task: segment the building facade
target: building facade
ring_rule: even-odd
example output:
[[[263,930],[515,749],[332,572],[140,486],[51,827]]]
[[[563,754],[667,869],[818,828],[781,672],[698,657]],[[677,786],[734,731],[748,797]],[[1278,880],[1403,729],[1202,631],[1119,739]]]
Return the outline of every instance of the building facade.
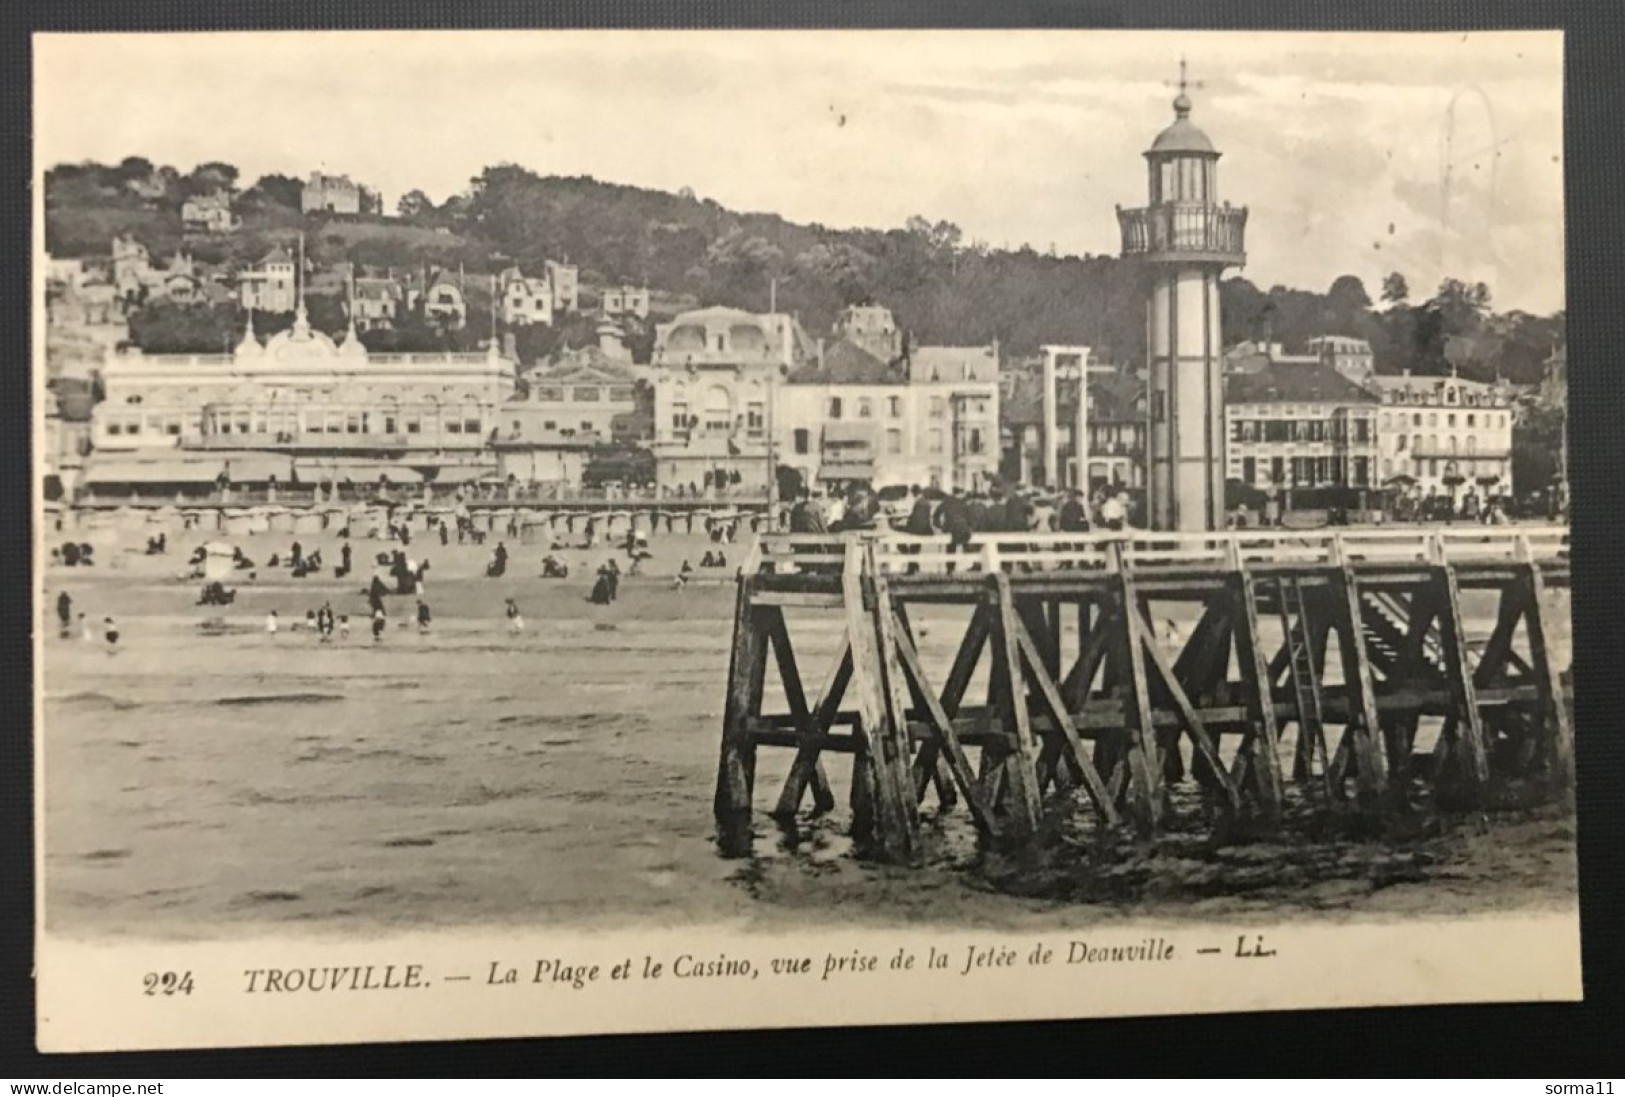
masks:
[[[101,370],[105,396],[92,417],[91,433],[98,461],[190,457],[186,469],[212,469],[210,461],[237,464],[233,479],[254,480],[250,466],[283,482],[352,479],[361,483],[387,473],[396,484],[441,478],[490,463],[484,450],[499,421],[499,410],[514,391],[514,367],[493,347],[484,354],[369,354],[352,327],[341,342],[311,328],[301,301],[292,327],[262,344],[253,333],[252,316],[234,353],[217,355],[144,355],[138,352],[110,353]],[[104,467],[101,480],[120,483],[119,472]]]
[[[601,300],[601,312],[612,318],[634,317],[640,320],[647,319],[650,309],[650,294],[647,287],[619,286],[604,289]]]
[[[658,325],[651,366],[655,392],[653,450],[658,484],[665,490],[721,488],[738,493],[766,493],[770,475],[769,403],[789,372],[804,360],[804,343],[792,318],[777,314],[760,315],[723,307],[713,307],[680,314],[669,323]]]
[[[1381,478],[1412,477],[1421,493],[1447,495],[1457,501],[1470,490],[1480,496],[1513,492],[1511,454],[1514,410],[1507,389],[1454,377],[1421,377],[1404,375],[1372,377],[1370,386],[1380,399]]]
[[[286,249],[279,246],[274,248],[251,268],[240,273],[237,280],[239,304],[245,309],[267,312],[291,312],[296,308],[297,288],[296,262]]]
[[[1283,503],[1291,505],[1294,490],[1313,488],[1377,489],[1380,485],[1378,396],[1349,380],[1327,364],[1271,364],[1259,370],[1235,373],[1226,377],[1224,410],[1227,441],[1223,471],[1226,478],[1260,490],[1284,493]]]
[[[776,388],[773,419],[778,463],[799,469],[808,485],[838,486],[858,480],[879,487],[906,485],[978,492],[988,487],[997,469],[998,382],[982,369],[968,379],[915,381],[905,363],[886,362],[858,344],[843,339],[821,349],[817,359],[791,370],[784,383]]]
[[[944,429],[949,462],[944,475],[931,483],[946,490],[982,491],[996,479],[999,463],[999,348],[996,342],[983,346],[922,346],[907,348],[905,362],[909,387],[916,392],[934,429]]]
[[[233,212],[230,195],[224,191],[217,191],[210,194],[193,196],[183,202],[181,213],[183,227],[186,231],[218,234],[229,233],[235,230],[240,222]]]
[[[526,278],[517,266],[503,271],[499,276],[500,319],[508,326],[525,326],[534,324],[551,325],[554,317],[554,291],[547,277]]]
[[[889,363],[898,359],[904,352],[903,336],[889,307],[870,305],[848,305],[836,320],[834,327],[834,338],[845,340],[861,348],[883,362]]]
[[[553,295],[552,307],[555,314],[578,311],[579,305],[579,273],[577,267],[564,263],[548,260],[543,263],[543,272]]]
[[[1085,422],[1088,439],[1086,474],[1090,493],[1107,487],[1140,490],[1145,487],[1147,397],[1144,377],[1130,370],[1097,365],[1089,367]],[[1035,367],[1010,372],[1001,386],[1001,477],[1007,481],[1031,485],[1044,482],[1044,463],[1048,455],[1041,371]],[[1055,414],[1055,460],[1066,472],[1068,485],[1076,483],[1076,388],[1061,386]]]
[[[362,188],[346,175],[333,176],[318,172],[312,172],[301,193],[301,208],[304,213],[326,213],[355,215],[362,212]]]
[[[1374,356],[1370,343],[1366,340],[1352,337],[1330,335],[1317,337],[1309,340],[1307,346],[1308,351],[1356,384],[1366,385],[1374,375]]]

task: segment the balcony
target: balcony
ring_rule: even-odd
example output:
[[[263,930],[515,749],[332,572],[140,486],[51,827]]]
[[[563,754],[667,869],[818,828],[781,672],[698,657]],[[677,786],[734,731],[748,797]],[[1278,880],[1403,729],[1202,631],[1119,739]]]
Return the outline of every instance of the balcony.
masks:
[[[1125,257],[1139,257],[1158,262],[1218,263],[1227,266],[1242,266],[1245,262],[1244,236],[1248,210],[1243,207],[1173,204],[1162,204],[1143,208],[1117,210],[1122,237],[1122,252]]]

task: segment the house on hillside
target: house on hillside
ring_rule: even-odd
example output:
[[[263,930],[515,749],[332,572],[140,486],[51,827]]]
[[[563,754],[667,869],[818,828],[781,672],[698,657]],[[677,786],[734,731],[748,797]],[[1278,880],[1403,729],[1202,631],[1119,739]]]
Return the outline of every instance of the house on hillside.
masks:
[[[618,319],[629,316],[642,320],[647,319],[650,309],[650,293],[647,287],[618,286],[605,289],[602,294],[600,309],[608,317]]]
[[[363,188],[354,182],[346,175],[333,176],[313,171],[302,190],[301,199],[301,208],[304,213],[358,214],[363,212]]]
[[[403,293],[401,286],[393,277],[356,277],[353,283],[353,298],[350,305],[357,329],[363,331],[393,328],[402,307]]]
[[[244,309],[266,312],[293,312],[296,302],[296,262],[287,250],[279,245],[275,247],[250,269],[240,272],[237,279],[239,302]]]
[[[429,273],[427,280],[421,275],[412,275],[407,280],[404,292],[404,303],[409,310],[421,310],[424,318],[454,331],[466,325],[468,308],[461,276],[447,271]]]
[[[184,231],[217,234],[230,233],[240,225],[240,220],[233,212],[231,198],[227,191],[221,190],[208,194],[191,196],[184,201],[181,212],[182,223]]]
[[[543,263],[544,276],[547,280],[553,296],[553,309],[555,313],[565,313],[577,311],[579,304],[579,273],[575,266],[548,260]]]
[[[890,309],[879,305],[850,305],[844,309],[834,325],[835,337],[853,343],[883,361],[892,363],[904,353],[903,338]]]
[[[554,292],[548,277],[526,278],[518,267],[509,267],[499,274],[499,308],[501,321],[508,326],[549,325],[553,322]]]

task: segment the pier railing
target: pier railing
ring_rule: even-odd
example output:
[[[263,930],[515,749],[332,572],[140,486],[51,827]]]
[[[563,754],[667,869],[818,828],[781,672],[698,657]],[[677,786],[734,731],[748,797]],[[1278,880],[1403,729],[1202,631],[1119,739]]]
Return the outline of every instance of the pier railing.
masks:
[[[1340,566],[1344,564],[1421,564],[1567,561],[1570,535],[1566,525],[1421,529],[1345,529],[1334,531],[1234,531],[1219,533],[1163,533],[1140,531],[1073,533],[983,533],[957,548],[946,535],[921,537],[889,532],[808,535],[768,533],[758,538],[743,565],[743,574],[788,574],[829,571],[845,564],[850,553],[872,559],[879,574],[936,574],[973,571],[988,573],[1061,569],[1093,571],[1230,570],[1241,568]]]

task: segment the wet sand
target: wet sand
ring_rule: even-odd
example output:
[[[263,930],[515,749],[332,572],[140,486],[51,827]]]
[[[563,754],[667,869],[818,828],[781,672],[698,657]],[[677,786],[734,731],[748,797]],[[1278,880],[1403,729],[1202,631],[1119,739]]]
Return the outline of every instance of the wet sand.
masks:
[[[853,856],[845,810],[784,829],[759,813],[754,857],[732,861],[716,855],[710,813],[733,601],[731,570],[703,572],[684,591],[670,589],[676,565],[713,547],[701,537],[657,537],[648,577],[625,579],[617,605],[588,604],[589,571],[613,551],[572,552],[570,580],[539,579],[542,547],[513,545],[509,578],[479,578],[491,547],[412,545],[432,561],[427,596],[436,618],[427,636],[404,626],[414,600],[395,597],[384,642],[367,635],[362,561],[387,545],[357,542],[357,576],[335,581],[336,540],[317,537],[330,568],[322,579],[262,571],[225,610],[194,606],[200,584],[173,578],[196,535],[174,534],[167,557],[130,554],[103,536],[97,568],[48,570],[44,712],[48,929],[65,935],[182,938],[290,930],[348,934],[446,926],[665,925],[742,919],[767,926],[839,921],[1027,927],[1134,918],[1408,917],[1574,904],[1573,818],[1552,808],[1469,817],[1424,817],[1383,841],[1355,840],[1297,822],[1273,840],[1219,848],[1184,831],[1147,847],[1067,827],[1043,854],[1018,862],[979,850],[964,810],[927,820],[925,866],[887,869]],[[62,588],[91,619],[118,618],[122,650],[56,638],[50,604]],[[809,690],[835,650],[835,622],[794,625]],[[350,639],[327,644],[288,627],[326,599],[353,619]],[[927,663],[946,664],[958,630],[953,620],[916,614]],[[776,794],[791,752],[763,751],[756,780],[759,810]],[[268,534],[243,543],[261,561],[295,538]],[[510,636],[501,612],[508,596],[525,610],[526,632]],[[831,780],[844,800],[846,760],[830,759]],[[262,629],[271,608],[285,625],[275,637]],[[743,544],[725,547],[732,565],[745,556]]]

